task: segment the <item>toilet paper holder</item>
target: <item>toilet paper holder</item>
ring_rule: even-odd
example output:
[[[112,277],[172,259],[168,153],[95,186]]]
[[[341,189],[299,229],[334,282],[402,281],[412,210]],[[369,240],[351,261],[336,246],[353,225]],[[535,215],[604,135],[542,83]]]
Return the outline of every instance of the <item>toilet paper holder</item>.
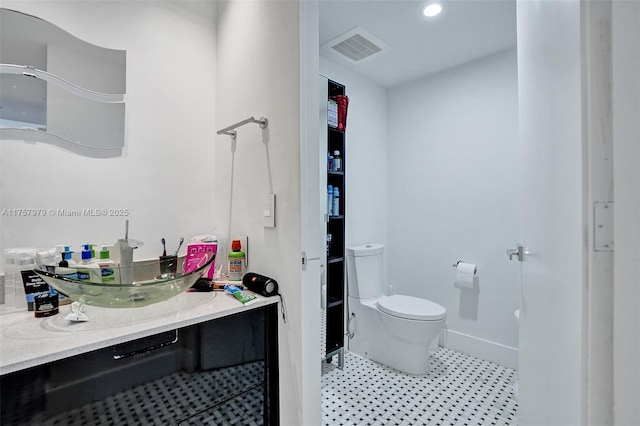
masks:
[[[477,288],[477,266],[474,264],[470,264],[462,261],[458,261],[457,263],[453,265],[456,269],[456,277],[454,282],[454,286],[459,288],[466,289],[472,289]]]
[[[465,262],[461,260],[455,263],[452,265],[454,268],[458,268],[459,264],[462,263],[464,263],[463,264],[467,262]],[[475,265],[469,264],[470,266],[474,266],[473,271],[474,276],[477,272],[477,267]]]

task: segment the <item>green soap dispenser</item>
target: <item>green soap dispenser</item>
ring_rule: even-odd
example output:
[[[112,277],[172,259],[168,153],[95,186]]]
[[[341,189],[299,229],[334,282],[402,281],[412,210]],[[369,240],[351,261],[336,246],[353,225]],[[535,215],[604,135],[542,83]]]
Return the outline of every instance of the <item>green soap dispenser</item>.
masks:
[[[99,260],[97,260],[99,266],[101,271],[101,275],[102,283],[107,284],[120,284],[119,271],[117,266],[114,261],[110,257],[110,252],[108,246],[102,245],[99,254]]]

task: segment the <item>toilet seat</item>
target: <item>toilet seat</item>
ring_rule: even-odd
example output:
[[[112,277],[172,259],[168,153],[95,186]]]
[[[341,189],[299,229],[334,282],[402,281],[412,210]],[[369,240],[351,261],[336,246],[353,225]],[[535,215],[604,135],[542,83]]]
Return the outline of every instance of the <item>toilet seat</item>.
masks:
[[[438,304],[428,300],[410,296],[402,295],[391,295],[393,296],[383,297],[376,301],[376,306],[383,312],[401,318],[426,321],[432,321],[444,319],[446,316],[446,309]]]

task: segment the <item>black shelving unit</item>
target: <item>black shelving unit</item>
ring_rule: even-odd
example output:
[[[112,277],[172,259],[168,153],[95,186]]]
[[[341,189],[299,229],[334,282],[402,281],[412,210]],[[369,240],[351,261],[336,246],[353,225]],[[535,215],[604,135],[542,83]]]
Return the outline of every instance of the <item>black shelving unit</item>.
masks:
[[[331,242],[328,250],[326,262],[327,267],[326,284],[326,343],[325,358],[327,362],[331,362],[334,356],[338,354],[340,369],[344,364],[345,307],[345,293],[346,273],[345,254],[346,186],[346,172],[348,165],[346,154],[346,133],[327,124],[327,149],[332,155],[335,150],[339,151],[342,159],[341,171],[327,171],[327,184],[338,188],[340,194],[339,215],[328,216],[326,233],[331,235]],[[329,80],[327,98],[331,99],[336,96],[345,95],[345,86],[333,81]]]

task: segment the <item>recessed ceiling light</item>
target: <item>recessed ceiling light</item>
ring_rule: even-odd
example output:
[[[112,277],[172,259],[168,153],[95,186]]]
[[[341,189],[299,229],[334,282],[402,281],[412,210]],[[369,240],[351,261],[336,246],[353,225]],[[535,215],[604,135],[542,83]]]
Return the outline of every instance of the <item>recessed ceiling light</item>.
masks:
[[[425,6],[423,10],[423,14],[427,17],[434,17],[438,15],[442,12],[442,6],[441,4],[436,2],[437,3],[430,3]]]

